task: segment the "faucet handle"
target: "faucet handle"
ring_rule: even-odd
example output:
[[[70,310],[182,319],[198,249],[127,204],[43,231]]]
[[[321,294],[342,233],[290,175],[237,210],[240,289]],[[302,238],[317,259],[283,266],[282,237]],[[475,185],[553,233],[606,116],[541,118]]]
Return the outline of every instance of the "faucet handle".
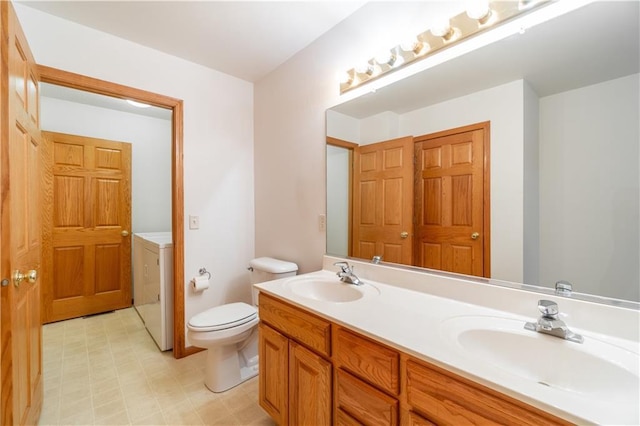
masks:
[[[545,317],[553,319],[557,319],[558,314],[559,310],[557,303],[549,300],[538,300],[538,308],[541,313]]]
[[[348,263],[349,262],[344,261],[334,262],[334,266],[338,266],[340,267],[342,272],[346,273],[350,273],[351,271],[351,269]]]

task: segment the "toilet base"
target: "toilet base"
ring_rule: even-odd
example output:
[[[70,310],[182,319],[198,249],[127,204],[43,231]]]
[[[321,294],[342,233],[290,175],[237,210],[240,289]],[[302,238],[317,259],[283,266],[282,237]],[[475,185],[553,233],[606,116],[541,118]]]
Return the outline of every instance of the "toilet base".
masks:
[[[251,378],[255,377],[258,373],[258,364],[257,359],[253,362],[247,365],[242,352],[239,353],[237,345],[225,345],[221,346],[207,348],[207,356],[205,368],[205,385],[210,390],[217,393],[226,391],[238,385]]]

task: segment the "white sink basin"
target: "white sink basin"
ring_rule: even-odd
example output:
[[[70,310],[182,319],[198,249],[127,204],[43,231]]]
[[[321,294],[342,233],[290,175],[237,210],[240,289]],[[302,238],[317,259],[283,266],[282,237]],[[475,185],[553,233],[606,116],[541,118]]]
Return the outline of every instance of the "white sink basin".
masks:
[[[631,350],[585,335],[582,344],[524,329],[524,321],[505,318],[485,316],[461,316],[448,319],[442,322],[441,329],[442,336],[461,353],[478,361],[490,364],[494,367],[538,384],[589,398],[596,398],[619,402],[637,404],[640,393],[639,388],[639,355]]]
[[[286,281],[285,285],[296,295],[310,299],[327,302],[338,303],[351,302],[362,298],[365,294],[370,293],[372,289],[377,292],[377,290],[369,284],[358,286],[341,282],[337,277],[334,279],[329,279],[322,277],[312,277],[306,277],[292,278]]]

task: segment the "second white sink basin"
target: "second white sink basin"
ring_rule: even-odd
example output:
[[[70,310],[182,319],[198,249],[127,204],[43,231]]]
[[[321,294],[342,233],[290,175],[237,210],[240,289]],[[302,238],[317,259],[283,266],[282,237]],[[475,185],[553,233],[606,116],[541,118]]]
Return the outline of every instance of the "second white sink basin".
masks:
[[[296,295],[310,299],[327,302],[338,303],[342,303],[356,301],[372,291],[377,292],[377,289],[366,283],[362,286],[358,286],[341,282],[338,278],[332,279],[321,277],[308,276],[306,277],[297,277],[287,280],[285,284]]]
[[[475,360],[490,364],[494,367],[539,384],[577,395],[625,403],[637,403],[640,394],[639,385],[639,355],[631,350],[585,335],[583,344],[578,343],[524,329],[524,321],[506,318],[483,316],[459,316],[442,321],[441,334],[455,348]]]

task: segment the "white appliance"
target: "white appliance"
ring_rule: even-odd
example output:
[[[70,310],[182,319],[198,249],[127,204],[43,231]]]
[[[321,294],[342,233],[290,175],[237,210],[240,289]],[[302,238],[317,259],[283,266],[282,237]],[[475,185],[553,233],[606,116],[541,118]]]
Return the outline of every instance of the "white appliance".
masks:
[[[148,331],[162,352],[173,347],[173,245],[171,232],[154,232],[150,233],[134,233],[133,256],[134,306],[144,323]]]

